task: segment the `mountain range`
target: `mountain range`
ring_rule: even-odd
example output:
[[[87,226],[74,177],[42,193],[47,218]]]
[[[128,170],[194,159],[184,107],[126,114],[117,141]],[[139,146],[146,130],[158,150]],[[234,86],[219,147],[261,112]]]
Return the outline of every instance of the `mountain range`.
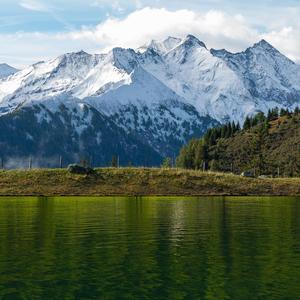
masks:
[[[66,54],[46,62],[40,62],[19,71],[12,68],[7,74],[4,67],[0,64],[0,156],[10,161],[19,161],[31,155],[40,166],[53,166],[57,164],[57,156],[63,156],[65,164],[84,158],[92,158],[95,165],[107,165],[113,155],[119,156],[121,164],[150,165],[158,165],[163,157],[176,155],[182,145],[192,138],[202,136],[208,128],[230,121],[243,122],[246,116],[277,106],[292,109],[300,104],[300,66],[286,57],[264,40],[240,53],[231,53],[225,50],[208,49],[205,44],[194,36],[189,35],[184,38],[169,37],[162,41],[153,41],[137,49],[115,48],[105,54],[89,54],[83,51]]]

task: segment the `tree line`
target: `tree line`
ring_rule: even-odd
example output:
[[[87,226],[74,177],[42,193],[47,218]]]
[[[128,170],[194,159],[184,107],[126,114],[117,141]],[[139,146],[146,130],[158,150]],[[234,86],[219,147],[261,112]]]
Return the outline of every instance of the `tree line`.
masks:
[[[204,170],[213,169],[211,170],[229,171],[233,171],[233,166],[230,166],[231,163],[227,164],[226,170],[224,170],[219,166],[218,161],[220,159],[219,142],[235,137],[237,134],[255,130],[255,139],[253,138],[251,149],[244,150],[249,152],[252,151],[252,156],[255,157],[255,163],[253,160],[252,165],[256,165],[260,173],[266,170],[263,146],[264,142],[269,134],[271,123],[276,121],[278,127],[280,124],[281,120],[295,118],[300,115],[300,111],[297,106],[293,112],[287,109],[280,109],[276,107],[267,111],[267,114],[260,112],[252,116],[247,116],[242,126],[238,123],[230,122],[218,127],[209,129],[203,137],[199,139],[193,139],[186,145],[182,147],[179,155],[176,160],[177,167],[188,169]],[[235,161],[233,157],[231,161]]]

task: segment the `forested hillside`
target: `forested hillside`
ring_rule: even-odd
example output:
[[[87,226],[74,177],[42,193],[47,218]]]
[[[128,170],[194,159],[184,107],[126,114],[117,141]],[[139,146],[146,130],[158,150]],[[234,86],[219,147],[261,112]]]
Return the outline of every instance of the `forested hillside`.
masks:
[[[300,176],[300,115],[298,107],[293,113],[287,110],[275,108],[269,111],[266,117],[263,113],[259,113],[253,117],[247,117],[242,127],[238,124],[233,123],[229,123],[221,127],[210,129],[201,140],[191,140],[188,145],[183,147],[177,159],[177,166],[190,169],[201,169],[226,172],[240,173],[246,171],[250,171],[255,175],[290,176]]]

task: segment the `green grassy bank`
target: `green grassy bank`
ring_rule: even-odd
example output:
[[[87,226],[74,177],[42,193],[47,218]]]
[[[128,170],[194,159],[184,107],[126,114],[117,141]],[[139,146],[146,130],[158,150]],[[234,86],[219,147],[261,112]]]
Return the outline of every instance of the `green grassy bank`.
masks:
[[[193,171],[172,169],[146,169],[128,168],[114,169],[109,168],[105,169],[97,169],[95,174],[91,175],[74,175],[63,169],[44,170],[0,171],[0,195],[43,195],[47,196],[62,195],[164,195],[192,195],[271,195],[300,195],[300,178],[258,179],[244,178],[235,175],[216,173],[205,173],[197,171]]]

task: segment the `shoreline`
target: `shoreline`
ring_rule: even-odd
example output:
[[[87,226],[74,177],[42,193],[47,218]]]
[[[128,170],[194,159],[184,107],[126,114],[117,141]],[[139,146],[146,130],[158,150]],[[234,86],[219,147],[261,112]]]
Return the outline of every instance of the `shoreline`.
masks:
[[[30,195],[24,195],[20,194],[16,195],[4,195],[0,194],[0,200],[4,198],[8,199],[10,198],[12,199],[17,197],[28,198],[70,198],[90,198],[88,197],[95,198],[116,198],[114,197],[121,198],[169,198],[167,199],[184,197],[185,198],[204,198],[209,197],[240,198],[251,198],[256,197],[265,198],[274,197],[283,198],[281,197],[288,198],[299,198],[300,200],[300,195],[283,195],[285,194],[277,195],[276,194],[262,195],[251,194],[245,195],[246,194],[240,195],[233,195],[235,194],[229,195],[230,194],[224,195],[207,194],[191,195],[164,195],[160,194],[156,195],[126,195],[122,194],[100,195],[91,195],[77,194],[61,195],[57,194],[53,195],[40,195],[36,194]]]
[[[107,197],[111,196],[138,197],[143,196],[147,197],[156,196],[162,197],[167,196],[191,196],[195,197],[210,196],[300,196],[300,178],[280,178],[268,179],[246,178],[237,175],[229,174],[177,169],[141,168],[97,168],[94,175],[77,175],[69,173],[66,169],[43,169],[21,170],[0,171],[0,196],[6,197],[13,196],[38,196],[42,197],[63,196],[87,196]]]

